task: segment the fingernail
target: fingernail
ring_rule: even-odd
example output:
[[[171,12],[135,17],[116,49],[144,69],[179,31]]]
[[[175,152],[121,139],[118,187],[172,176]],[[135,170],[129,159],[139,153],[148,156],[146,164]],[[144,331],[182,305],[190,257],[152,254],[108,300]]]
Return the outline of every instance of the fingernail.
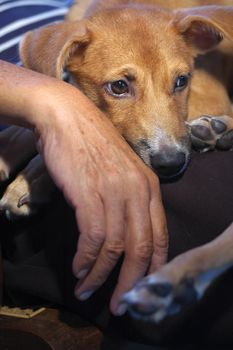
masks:
[[[127,309],[127,305],[125,304],[121,304],[118,308],[114,313],[116,316],[121,316],[126,313]]]
[[[87,269],[82,269],[84,270],[80,270],[76,275],[77,280],[78,279],[82,279],[83,278],[87,275],[89,270]]]
[[[84,301],[88,299],[94,292],[95,291],[88,291],[84,292],[79,295],[76,294],[77,298],[81,301]]]

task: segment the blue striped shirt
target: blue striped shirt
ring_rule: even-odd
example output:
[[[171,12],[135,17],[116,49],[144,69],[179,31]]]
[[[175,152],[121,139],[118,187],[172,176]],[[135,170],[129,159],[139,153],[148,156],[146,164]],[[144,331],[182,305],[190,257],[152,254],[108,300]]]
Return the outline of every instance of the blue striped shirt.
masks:
[[[0,0],[0,59],[19,65],[21,65],[18,49],[18,45],[24,33],[25,33],[29,30],[35,29],[44,25],[62,20],[73,0]],[[0,125],[0,131],[7,126]]]
[[[20,64],[20,61],[18,53],[18,45],[24,33],[28,31],[53,22],[61,21],[66,13],[68,8],[71,4],[73,0],[0,0],[0,59],[2,59],[12,63]]]

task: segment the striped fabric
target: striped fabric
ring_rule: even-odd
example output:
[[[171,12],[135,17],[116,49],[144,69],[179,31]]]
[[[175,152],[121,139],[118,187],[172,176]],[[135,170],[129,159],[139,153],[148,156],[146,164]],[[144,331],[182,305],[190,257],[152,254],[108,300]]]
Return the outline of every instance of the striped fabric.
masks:
[[[53,22],[61,21],[66,13],[73,0],[0,0],[0,59],[19,65],[21,65],[18,50],[18,45],[23,35],[26,31],[40,27]],[[0,131],[8,126],[0,125]]]
[[[0,0],[0,59],[2,59],[12,63],[20,64],[20,61],[18,53],[18,44],[25,32],[53,22],[61,21],[66,13],[68,8],[72,4],[72,0]]]

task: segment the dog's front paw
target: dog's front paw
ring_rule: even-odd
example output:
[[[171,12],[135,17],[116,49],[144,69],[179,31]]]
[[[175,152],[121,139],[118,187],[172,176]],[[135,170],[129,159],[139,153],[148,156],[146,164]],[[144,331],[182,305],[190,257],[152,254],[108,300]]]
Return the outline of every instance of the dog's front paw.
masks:
[[[24,176],[20,174],[16,178],[13,182],[9,184],[3,196],[0,201],[0,210],[5,213],[6,217],[10,220],[13,220],[19,217],[24,217],[32,215],[34,212],[33,207],[30,201],[30,188],[29,184],[27,180]]]
[[[159,274],[153,274],[145,278],[129,292],[125,294],[122,301],[127,307],[127,309],[133,318],[157,323],[169,316],[179,313],[186,304],[190,305],[198,300],[198,291],[196,290],[194,280],[187,277],[176,284],[171,280]]]
[[[13,220],[24,217],[28,217],[36,213],[39,207],[43,204],[47,203],[51,200],[51,196],[54,189],[54,185],[44,166],[40,156],[36,156],[27,166],[15,179],[15,180],[8,185],[0,201],[0,209],[6,216],[9,220]]]
[[[180,313],[185,309],[189,309],[191,305],[201,299],[212,282],[232,265],[232,262],[221,265],[207,268],[208,264],[203,269],[203,262],[201,249],[197,249],[179,256],[168,264],[164,265],[159,271],[146,277],[140,282],[130,291],[123,296],[122,301],[133,318],[158,323],[167,317]]]
[[[193,148],[201,152],[205,152],[211,150],[217,149],[224,150],[233,150],[233,118],[226,116],[221,116],[217,117],[213,116],[203,116],[198,119],[193,120],[187,123],[187,124],[191,138]]]

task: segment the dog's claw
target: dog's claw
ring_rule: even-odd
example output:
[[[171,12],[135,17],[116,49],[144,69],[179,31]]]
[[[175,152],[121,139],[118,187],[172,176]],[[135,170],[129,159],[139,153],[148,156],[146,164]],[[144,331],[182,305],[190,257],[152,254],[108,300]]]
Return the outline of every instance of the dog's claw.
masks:
[[[211,116],[202,116],[201,118],[188,122],[188,130],[190,134],[193,147],[198,151],[203,152],[215,149],[226,150],[233,150],[233,118],[226,116],[221,116],[217,117]]]
[[[20,197],[18,201],[17,207],[19,208],[24,205],[26,204],[30,204],[30,195],[27,193],[26,193]]]
[[[32,208],[30,202],[29,186],[27,181],[24,177],[20,175],[20,176],[10,184],[8,186],[0,201],[0,208],[2,212],[5,212],[6,217],[10,220],[14,220],[18,217],[23,216],[28,216],[32,214]]]
[[[13,220],[24,217],[28,217],[36,213],[38,209],[42,204],[46,204],[50,202],[54,189],[54,185],[49,175],[45,170],[45,166],[40,157],[41,156],[35,156],[27,166],[7,187],[0,201],[0,208],[1,212],[5,212],[6,217],[10,220]]]

